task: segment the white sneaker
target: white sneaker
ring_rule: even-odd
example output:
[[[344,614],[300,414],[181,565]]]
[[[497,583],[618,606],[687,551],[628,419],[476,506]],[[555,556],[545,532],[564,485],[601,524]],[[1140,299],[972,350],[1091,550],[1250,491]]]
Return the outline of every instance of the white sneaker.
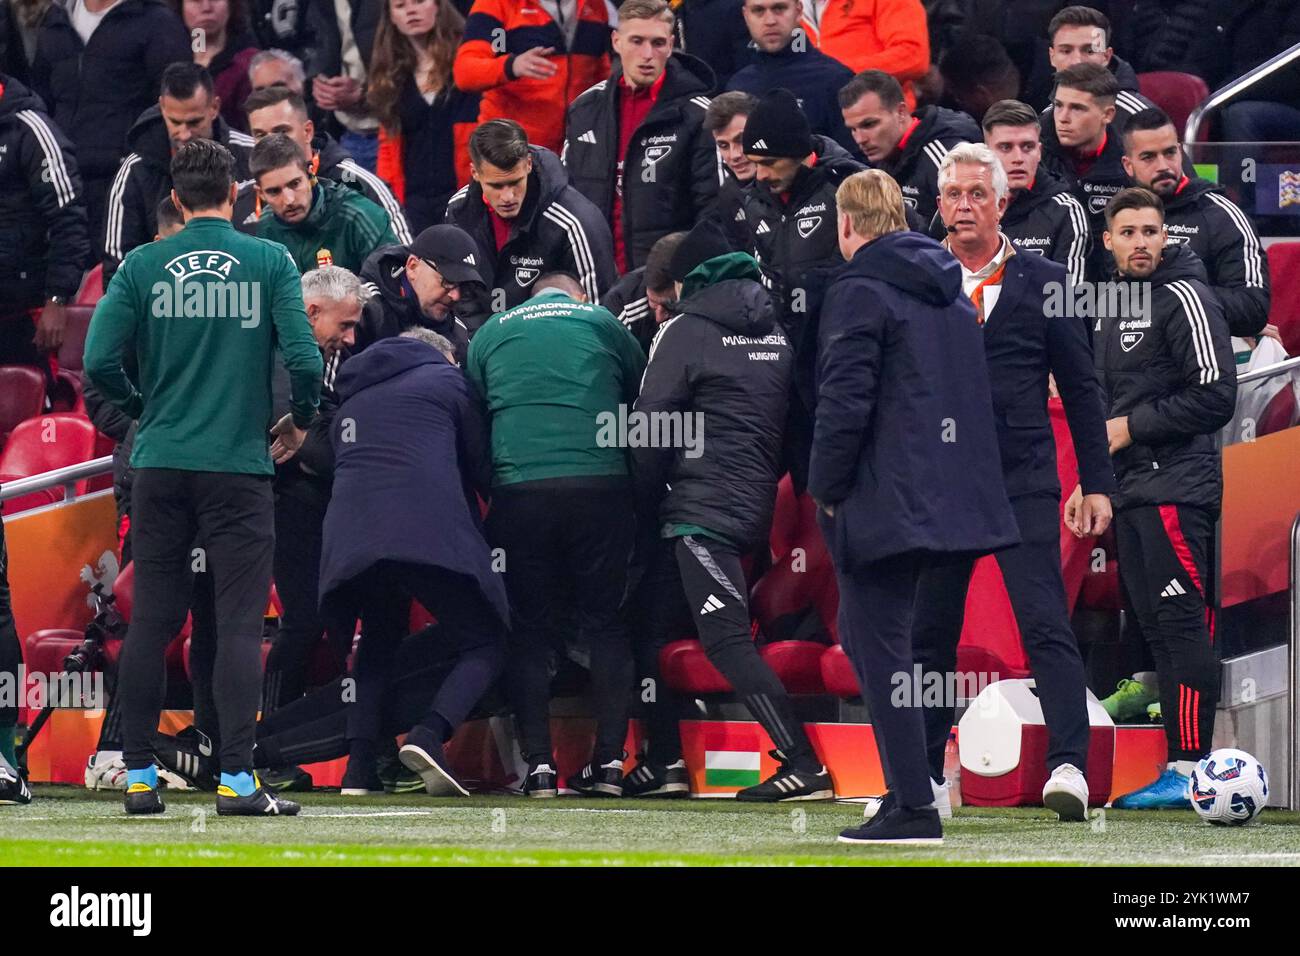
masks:
[[[952,819],[952,811],[949,781],[945,778],[942,782],[931,779],[931,783],[934,800],[933,806],[938,812],[941,819]],[[864,807],[864,820],[871,820],[880,813],[887,799],[893,804],[889,794],[879,797],[869,798]]]
[[[1089,791],[1085,776],[1074,766],[1068,763],[1059,766],[1053,771],[1042,792],[1043,805],[1056,813],[1061,821],[1084,821],[1087,817]]]
[[[127,770],[124,763],[122,751],[97,751],[88,757],[84,773],[85,787],[90,790],[126,790]]]

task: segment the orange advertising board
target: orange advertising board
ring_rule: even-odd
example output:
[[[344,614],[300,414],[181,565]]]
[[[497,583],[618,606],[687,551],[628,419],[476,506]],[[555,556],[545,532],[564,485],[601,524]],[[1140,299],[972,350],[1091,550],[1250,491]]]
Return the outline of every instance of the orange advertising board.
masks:
[[[1289,536],[1293,522],[1300,509],[1300,427],[1293,427],[1252,441],[1230,445],[1223,452],[1224,489],[1220,541],[1220,606],[1226,607],[1287,590]]]

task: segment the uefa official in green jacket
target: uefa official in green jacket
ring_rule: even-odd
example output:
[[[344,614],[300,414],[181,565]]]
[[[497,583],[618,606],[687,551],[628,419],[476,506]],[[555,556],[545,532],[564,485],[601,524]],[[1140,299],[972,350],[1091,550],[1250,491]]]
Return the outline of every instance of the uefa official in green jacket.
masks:
[[[221,776],[216,811],[224,815],[293,815],[300,808],[263,788],[252,770],[252,751],[261,684],[260,644],[272,572],[274,529],[268,428],[287,446],[297,449],[317,409],[323,362],[304,309],[298,271],[283,245],[238,233],[229,222],[236,194],[233,157],[220,143],[198,139],[179,147],[171,161],[172,196],[186,223],[175,235],[136,248],[125,257],[94,313],[86,341],[84,372],[106,399],[139,421],[131,462],[135,470],[131,517],[135,568],[134,613],[119,665],[117,700],[122,710],[124,757],[128,774],[125,808],[128,813],[162,813],[153,743],[163,701],[165,649],[184,623],[192,598],[215,616],[218,639],[213,687],[218,713]],[[277,347],[291,380],[291,414],[272,428],[272,368]],[[123,368],[138,368],[134,381]]]
[[[549,729],[548,624],[557,618],[556,594],[571,593],[578,628],[590,642],[590,667],[596,703],[597,735],[592,761],[567,784],[583,794],[620,795],[632,671],[631,645],[619,614],[635,527],[627,444],[618,428],[635,402],[645,364],[644,353],[631,333],[606,309],[588,303],[577,276],[553,272],[535,280],[536,295],[519,306],[489,319],[470,341],[465,372],[485,402],[491,430],[493,485],[487,528],[490,543],[506,554],[506,585],[512,610],[512,632],[506,679],[529,769],[523,789],[532,797],[556,796],[558,783]]]
[[[302,274],[327,265],[341,266],[358,275],[366,258],[378,247],[398,243],[385,210],[348,186],[311,174],[311,161],[298,143],[285,134],[272,134],[259,141],[251,153],[250,167],[262,206],[256,235],[285,245]]]

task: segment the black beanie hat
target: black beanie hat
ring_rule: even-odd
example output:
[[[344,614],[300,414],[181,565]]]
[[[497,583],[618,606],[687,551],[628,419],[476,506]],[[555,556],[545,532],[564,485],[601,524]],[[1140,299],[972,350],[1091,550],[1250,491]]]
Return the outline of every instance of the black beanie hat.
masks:
[[[803,159],[814,151],[810,125],[795,96],[789,90],[779,88],[763,96],[747,120],[743,135],[743,149],[745,154],[752,155]]]
[[[719,225],[710,219],[705,219],[696,224],[683,240],[670,261],[669,271],[674,281],[683,282],[693,270],[706,261],[735,251]]]

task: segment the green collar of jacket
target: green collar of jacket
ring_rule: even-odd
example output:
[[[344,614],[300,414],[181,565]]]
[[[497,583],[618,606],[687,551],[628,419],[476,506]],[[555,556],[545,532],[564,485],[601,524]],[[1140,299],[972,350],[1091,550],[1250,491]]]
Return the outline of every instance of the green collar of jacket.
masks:
[[[685,278],[679,300],[684,300],[701,289],[729,279],[749,278],[756,281],[760,279],[761,273],[757,262],[749,253],[733,252],[707,260],[696,267]]]

